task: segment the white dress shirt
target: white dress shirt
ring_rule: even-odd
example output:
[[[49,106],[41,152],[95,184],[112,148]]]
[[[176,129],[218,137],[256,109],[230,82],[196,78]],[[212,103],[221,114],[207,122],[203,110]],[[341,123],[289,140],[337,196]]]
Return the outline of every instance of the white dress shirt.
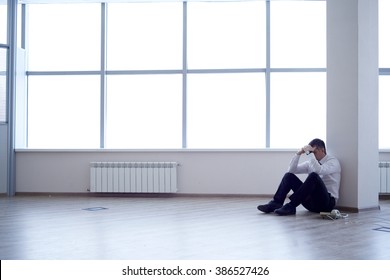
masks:
[[[339,162],[336,158],[332,156],[326,155],[319,161],[315,158],[314,154],[308,155],[309,159],[299,164],[300,155],[296,154],[292,159],[289,165],[288,172],[296,174],[309,174],[313,172],[317,173],[322,179],[329,193],[334,197],[336,201],[339,197],[339,191],[341,175],[341,167]]]

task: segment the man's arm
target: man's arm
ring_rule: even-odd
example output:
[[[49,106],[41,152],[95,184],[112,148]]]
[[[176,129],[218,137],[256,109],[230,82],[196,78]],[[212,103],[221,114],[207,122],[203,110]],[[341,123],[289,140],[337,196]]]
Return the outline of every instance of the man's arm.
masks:
[[[341,171],[341,167],[338,160],[337,159],[333,157],[329,157],[329,159],[321,165],[321,164],[317,163],[319,162],[314,158],[313,157],[310,161],[309,168],[315,172],[320,175],[327,175],[335,173],[340,173]]]
[[[305,162],[301,164],[299,164],[300,156],[306,152],[306,151],[310,151],[311,146],[304,146],[303,148],[299,149],[291,160],[288,168],[288,172],[296,174],[308,173],[308,167],[307,162]]]

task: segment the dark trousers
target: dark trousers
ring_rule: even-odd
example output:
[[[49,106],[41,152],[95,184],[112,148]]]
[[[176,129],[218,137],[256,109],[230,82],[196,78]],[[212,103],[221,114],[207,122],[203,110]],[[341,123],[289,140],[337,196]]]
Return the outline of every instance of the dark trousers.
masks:
[[[286,197],[288,193],[292,190],[293,194],[288,198],[291,200],[291,204],[296,207],[301,204],[308,210],[312,212],[330,212],[334,208],[335,204],[335,199],[329,194],[327,189],[324,183],[318,174],[313,172],[309,174],[305,181],[303,183],[294,173],[286,173],[283,178],[274,196],[274,201],[283,204]]]

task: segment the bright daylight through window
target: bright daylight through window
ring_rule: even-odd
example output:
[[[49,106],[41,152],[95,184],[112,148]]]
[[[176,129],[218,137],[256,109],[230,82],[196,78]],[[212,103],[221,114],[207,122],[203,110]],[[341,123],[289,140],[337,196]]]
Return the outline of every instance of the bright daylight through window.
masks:
[[[26,4],[26,40],[28,95],[27,148],[39,148],[182,149],[230,149],[295,148],[312,137],[326,138],[326,1],[256,1],[183,2],[96,3],[64,4]],[[390,137],[386,124],[390,117],[386,106],[390,101],[390,62],[388,33],[390,22],[386,14],[390,7],[390,1],[379,0],[380,75],[379,84],[379,148],[390,148]],[[305,116],[313,114],[311,107],[301,106],[302,100],[320,99],[323,107],[317,108],[315,124]],[[0,76],[0,121],[5,121],[5,75]],[[291,131],[295,124],[304,122],[315,129],[298,135]],[[0,50],[0,73],[4,73],[6,49]],[[0,32],[0,44],[6,36],[1,23]],[[0,7],[0,21],[4,21],[5,10]]]

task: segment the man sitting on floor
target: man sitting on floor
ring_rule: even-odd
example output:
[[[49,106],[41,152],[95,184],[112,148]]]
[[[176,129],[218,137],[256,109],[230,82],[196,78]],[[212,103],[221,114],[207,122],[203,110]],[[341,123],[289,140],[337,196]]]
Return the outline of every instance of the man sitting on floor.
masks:
[[[339,192],[341,173],[341,169],[339,161],[333,156],[327,155],[324,141],[317,138],[312,140],[309,144],[300,149],[294,156],[291,161],[287,172],[284,176],[272,200],[268,204],[260,205],[256,208],[265,213],[269,213],[274,212],[279,215],[295,215],[297,206],[301,204],[308,210],[314,212],[329,212],[334,208],[339,196]],[[294,174],[308,174],[307,179],[303,182]],[[299,164],[300,156],[304,153],[308,155],[309,159]],[[291,202],[283,205],[288,194],[292,189],[293,193],[289,198]]]

